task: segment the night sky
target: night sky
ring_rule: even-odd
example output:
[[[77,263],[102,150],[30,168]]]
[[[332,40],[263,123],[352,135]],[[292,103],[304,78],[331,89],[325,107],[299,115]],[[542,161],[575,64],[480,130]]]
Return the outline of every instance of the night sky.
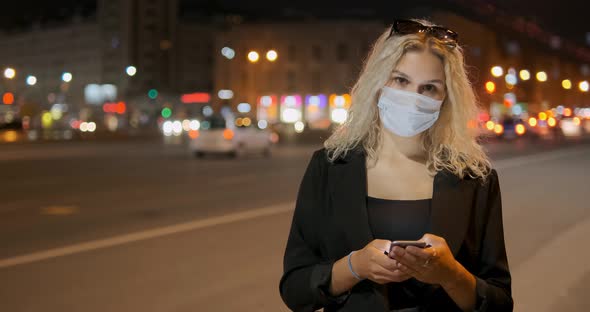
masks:
[[[425,1],[427,0],[387,1],[366,0],[358,1],[333,0],[321,1],[323,8],[318,8],[318,1],[302,0],[252,0],[248,1],[230,0],[181,0],[181,14],[189,16],[196,11],[202,15],[208,12],[224,13],[223,12],[242,14],[247,17],[263,18],[267,16],[277,16],[278,12],[293,12],[298,16],[314,16],[319,14],[325,16],[327,11],[332,16],[352,16],[357,12],[362,12],[365,16],[374,12],[383,12],[383,5],[387,2],[387,9],[393,9],[397,6],[406,6],[417,3],[428,3],[439,4],[445,0]],[[590,14],[590,1],[576,0],[561,0],[557,1],[537,0],[482,0],[477,2],[490,3],[498,8],[516,15],[521,15],[536,22],[545,29],[580,43],[584,43],[586,34],[590,29],[590,25],[587,21]],[[43,23],[59,22],[76,14],[84,16],[92,16],[96,9],[96,0],[75,0],[23,1],[3,1],[0,13],[0,28],[6,30],[25,28],[35,21]]]

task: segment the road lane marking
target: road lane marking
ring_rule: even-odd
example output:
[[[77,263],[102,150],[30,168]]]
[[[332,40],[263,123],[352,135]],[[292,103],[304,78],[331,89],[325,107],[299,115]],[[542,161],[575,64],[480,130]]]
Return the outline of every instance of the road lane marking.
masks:
[[[51,206],[41,207],[41,214],[47,215],[51,215],[62,216],[74,214],[78,212],[79,211],[79,207],[78,206],[66,205],[55,205]]]
[[[4,268],[79,253],[131,243],[144,240],[220,225],[252,219],[279,214],[291,211],[294,207],[294,202],[289,202],[267,207],[205,219],[201,219],[179,224],[126,234],[109,238],[96,240],[28,254],[4,259],[0,259],[0,268]],[[529,164],[535,162],[541,162],[584,153],[588,153],[588,149],[571,148],[566,150],[553,151],[525,156],[521,156],[493,162],[496,169],[504,169]]]
[[[267,207],[229,214],[217,217],[196,220],[189,222],[126,234],[103,239],[95,240],[47,250],[4,259],[0,259],[0,269],[49,259],[64,256],[131,243],[200,229],[237,222],[248,220],[290,212],[294,209],[294,202],[288,202]]]

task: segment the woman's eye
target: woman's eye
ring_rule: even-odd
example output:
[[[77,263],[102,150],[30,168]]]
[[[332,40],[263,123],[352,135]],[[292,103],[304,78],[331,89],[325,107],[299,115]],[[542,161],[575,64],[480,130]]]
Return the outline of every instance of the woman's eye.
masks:
[[[394,80],[397,84],[404,85],[408,83],[408,80],[402,77],[394,77]]]
[[[437,91],[437,88],[433,85],[429,85],[431,84],[422,86],[422,91],[425,92],[433,93]]]

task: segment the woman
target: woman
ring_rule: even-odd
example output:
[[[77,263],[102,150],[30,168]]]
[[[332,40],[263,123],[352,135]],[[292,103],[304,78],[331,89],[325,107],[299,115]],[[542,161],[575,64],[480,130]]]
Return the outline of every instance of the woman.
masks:
[[[322,308],[328,311],[512,311],[511,281],[504,244],[501,199],[497,173],[476,141],[476,132],[467,125],[477,112],[475,97],[465,71],[462,51],[455,32],[420,20],[398,20],[376,42],[352,91],[352,102],[348,120],[324,143],[324,148],[315,152],[301,182],[284,259],[284,273],[280,282],[280,293],[287,306],[296,311],[312,311]],[[425,248],[411,246],[390,248],[393,240],[419,240],[430,245]]]

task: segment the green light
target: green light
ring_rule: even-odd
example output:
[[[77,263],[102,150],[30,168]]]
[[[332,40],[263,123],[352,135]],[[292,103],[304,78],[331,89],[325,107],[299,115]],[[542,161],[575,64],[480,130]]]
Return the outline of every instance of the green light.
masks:
[[[156,98],[158,95],[158,91],[155,89],[151,89],[148,91],[148,95],[150,99],[156,99]]]
[[[167,118],[171,117],[172,113],[172,110],[169,108],[165,108],[163,109],[162,109],[161,113],[162,117]]]

